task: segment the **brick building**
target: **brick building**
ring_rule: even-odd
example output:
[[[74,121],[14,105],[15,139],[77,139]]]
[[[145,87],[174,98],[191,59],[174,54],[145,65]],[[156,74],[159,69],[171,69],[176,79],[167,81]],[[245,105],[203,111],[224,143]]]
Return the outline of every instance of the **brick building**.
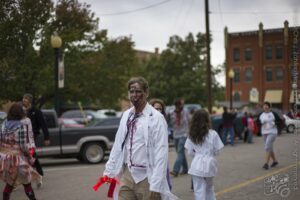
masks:
[[[282,109],[286,111],[291,108],[294,98],[292,90],[292,72],[295,66],[299,69],[299,63],[300,57],[299,53],[300,35],[300,27],[289,27],[288,23],[286,20],[282,28],[264,30],[262,22],[259,25],[258,30],[252,31],[232,33],[228,33],[227,26],[224,30],[225,37],[225,55],[226,59],[225,63],[226,67],[226,94],[225,98],[228,102],[230,99],[230,90],[234,103],[243,102],[246,104],[253,103],[261,103],[265,101],[271,102],[273,106]],[[227,73],[232,69],[234,72],[234,77],[230,79]],[[232,81],[232,88],[230,88],[230,81]],[[298,52],[298,54],[294,54],[293,52]]]

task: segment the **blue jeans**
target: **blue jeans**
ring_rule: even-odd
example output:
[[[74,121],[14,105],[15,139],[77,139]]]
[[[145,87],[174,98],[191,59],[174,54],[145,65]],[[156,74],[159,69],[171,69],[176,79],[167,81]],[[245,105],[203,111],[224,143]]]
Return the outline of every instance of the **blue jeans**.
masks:
[[[182,172],[188,172],[188,166],[185,154],[185,147],[184,149],[185,142],[187,138],[185,137],[181,137],[179,138],[174,138],[175,149],[176,149],[177,156],[176,160],[174,164],[173,171],[174,173],[178,174],[182,166]]]
[[[227,128],[223,128],[223,142],[225,146],[227,143],[227,135],[229,131],[230,137],[230,144],[233,145],[234,145],[234,135],[235,137],[234,129],[233,127],[229,127]]]

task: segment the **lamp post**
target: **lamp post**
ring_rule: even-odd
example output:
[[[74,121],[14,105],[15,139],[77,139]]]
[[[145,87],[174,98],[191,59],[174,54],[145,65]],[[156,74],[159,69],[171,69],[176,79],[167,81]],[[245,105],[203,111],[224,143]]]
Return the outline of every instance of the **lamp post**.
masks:
[[[57,114],[59,114],[59,105],[58,82],[58,68],[60,56],[60,52],[59,51],[62,44],[62,40],[61,39],[57,34],[58,33],[54,33],[51,37],[51,45],[54,50],[55,65],[54,72],[55,81],[54,100],[54,107]]]
[[[228,73],[228,75],[230,83],[230,96],[229,94],[230,100],[230,110],[232,110],[232,106],[233,108],[232,103],[232,84],[235,73],[234,73],[233,69],[230,69]]]

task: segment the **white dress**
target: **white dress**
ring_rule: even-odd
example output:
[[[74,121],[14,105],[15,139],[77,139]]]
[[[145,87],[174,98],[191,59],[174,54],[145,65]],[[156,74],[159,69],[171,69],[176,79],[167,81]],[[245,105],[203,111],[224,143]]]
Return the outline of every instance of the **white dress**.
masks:
[[[189,138],[186,140],[185,147],[186,148],[189,155],[193,155],[194,157],[191,164],[190,168],[188,172],[191,175],[203,177],[214,177],[217,173],[217,161],[215,158],[221,148],[225,147],[224,146],[217,132],[213,130],[210,129],[204,141],[201,145],[199,144],[194,144]]]

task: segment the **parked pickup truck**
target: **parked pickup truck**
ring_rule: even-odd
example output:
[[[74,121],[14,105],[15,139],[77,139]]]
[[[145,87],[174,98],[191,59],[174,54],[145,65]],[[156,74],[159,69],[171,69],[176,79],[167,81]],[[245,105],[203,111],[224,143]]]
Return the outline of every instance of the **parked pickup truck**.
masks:
[[[64,157],[75,157],[82,161],[89,163],[98,163],[102,161],[105,155],[105,152],[111,150],[113,143],[118,127],[118,123],[111,124],[107,125],[86,127],[80,128],[65,128],[59,125],[56,113],[54,110],[42,110],[45,119],[49,130],[50,139],[51,143],[48,147],[43,144],[43,135],[42,133],[38,136],[36,144],[37,148],[36,151],[40,157],[55,157],[59,156]]]

